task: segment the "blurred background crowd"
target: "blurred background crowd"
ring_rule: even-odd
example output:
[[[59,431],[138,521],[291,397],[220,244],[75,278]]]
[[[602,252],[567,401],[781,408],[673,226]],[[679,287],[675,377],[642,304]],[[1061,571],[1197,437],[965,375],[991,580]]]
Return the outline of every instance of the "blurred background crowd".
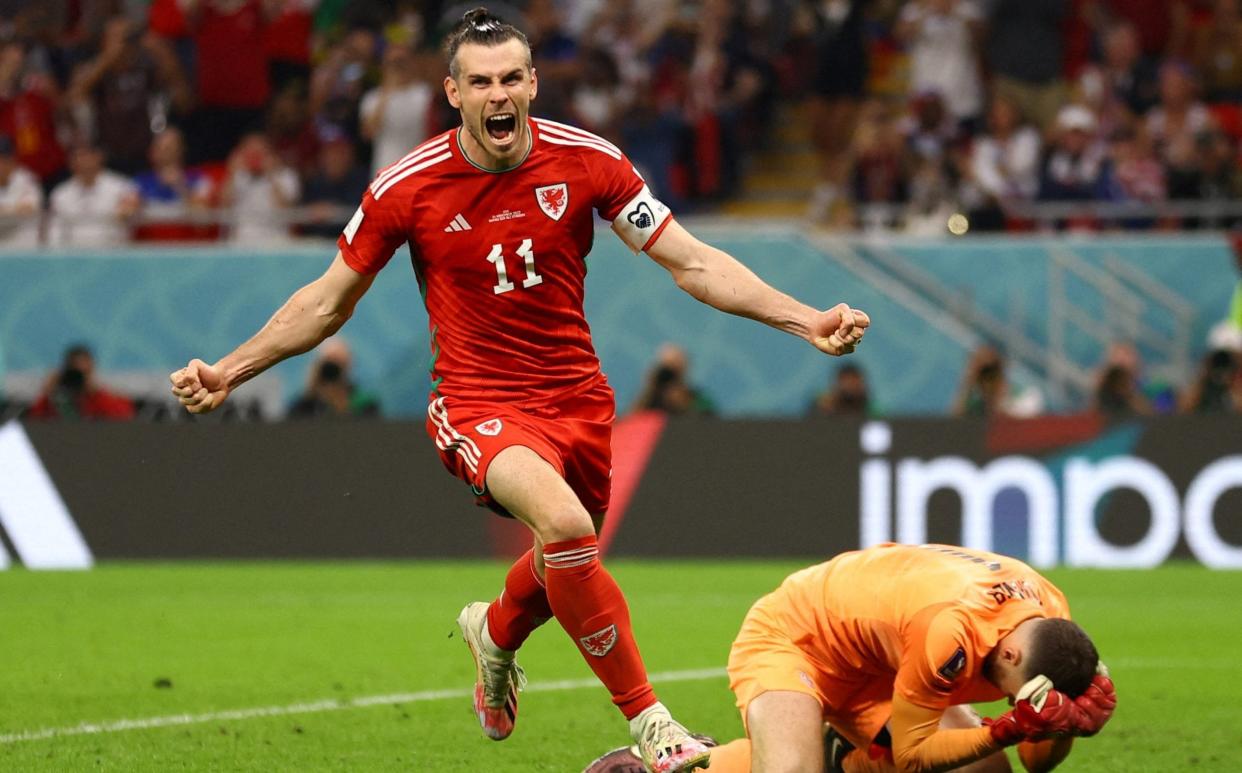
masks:
[[[676,211],[711,210],[732,199],[760,196],[746,179],[793,148],[812,148],[813,185],[799,199],[804,215],[823,225],[943,230],[949,216],[959,214],[957,229],[1222,227],[1242,221],[1234,200],[1242,191],[1242,17],[1238,0],[532,0],[489,4],[529,33],[541,82],[536,114],[574,123],[618,142]],[[335,237],[373,173],[455,120],[440,92],[445,67],[438,42],[470,4],[401,0],[0,0],[0,240],[9,245],[98,246],[136,240],[222,239],[261,244],[301,236]]]
[[[789,188],[800,222],[830,229],[901,229],[917,234],[973,231],[1222,229],[1242,226],[1242,0],[514,0],[486,5],[527,31],[541,82],[534,113],[584,127],[619,143],[674,211],[771,214],[772,185]],[[249,246],[337,236],[375,172],[458,120],[441,95],[446,66],[438,43],[472,3],[397,0],[0,0],[0,248],[111,246],[135,242],[226,241]],[[1118,341],[1100,365],[1090,409],[1112,415],[1242,410],[1242,288],[1232,313],[1239,339],[1209,346],[1197,374],[1177,386],[1148,382],[1135,346]],[[6,415],[129,417],[167,415],[167,405],[130,400],[97,384],[89,346],[71,347],[34,404],[0,406]],[[1034,415],[1044,410],[1039,391],[1011,383],[1002,351],[986,346],[972,356],[951,412],[963,415]],[[381,405],[352,382],[348,347],[321,352],[291,416],[379,416]],[[634,408],[711,415],[715,404],[690,381],[687,353],[669,346],[658,352]],[[824,394],[808,397],[808,413],[878,415],[863,368],[849,363],[834,373]]]

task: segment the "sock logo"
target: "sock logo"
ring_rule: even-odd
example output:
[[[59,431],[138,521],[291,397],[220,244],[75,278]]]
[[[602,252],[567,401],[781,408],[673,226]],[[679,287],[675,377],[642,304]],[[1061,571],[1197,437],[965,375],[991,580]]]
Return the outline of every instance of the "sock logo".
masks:
[[[594,657],[603,657],[613,648],[617,640],[617,629],[615,623],[590,635],[579,638],[580,643],[585,651]]]

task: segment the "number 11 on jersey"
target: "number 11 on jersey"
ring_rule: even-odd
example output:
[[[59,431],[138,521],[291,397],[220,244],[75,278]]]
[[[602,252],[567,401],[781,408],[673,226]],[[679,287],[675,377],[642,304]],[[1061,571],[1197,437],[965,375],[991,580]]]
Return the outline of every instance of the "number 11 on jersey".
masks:
[[[515,289],[515,284],[509,280],[504,258],[504,252],[502,244],[494,244],[486,259],[495,265],[497,276],[497,282],[493,288],[494,294],[501,294]],[[535,266],[535,256],[532,246],[532,240],[528,238],[523,240],[516,254],[524,260],[525,278],[522,283],[522,288],[528,288],[542,283],[543,279],[537,272]]]

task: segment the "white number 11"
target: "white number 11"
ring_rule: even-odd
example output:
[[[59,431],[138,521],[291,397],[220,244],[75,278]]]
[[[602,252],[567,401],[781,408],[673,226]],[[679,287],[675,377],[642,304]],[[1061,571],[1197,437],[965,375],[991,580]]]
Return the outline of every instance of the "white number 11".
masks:
[[[495,265],[497,276],[497,282],[492,289],[495,294],[501,294],[515,289],[515,284],[509,280],[504,258],[503,246],[495,243],[486,259]],[[542,283],[543,277],[536,272],[535,263],[535,255],[533,251],[531,239],[524,239],[517,251],[517,255],[524,260],[525,278],[522,283],[522,288],[529,288]]]

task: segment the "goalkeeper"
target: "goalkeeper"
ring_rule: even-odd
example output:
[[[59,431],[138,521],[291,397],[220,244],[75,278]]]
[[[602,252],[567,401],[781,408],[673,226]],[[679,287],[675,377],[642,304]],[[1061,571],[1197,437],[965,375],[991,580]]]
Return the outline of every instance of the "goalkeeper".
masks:
[[[1070,619],[1066,598],[1055,586],[1021,561],[991,553],[941,545],[889,545],[847,553],[796,573],[751,608],[732,647],[727,671],[749,737],[712,749],[711,772],[804,773],[811,771],[1009,771],[1004,748],[1016,744],[1024,766],[1030,771],[1050,771],[1066,757],[1076,736],[1094,735],[1108,721],[1116,702],[1113,686],[1089,637]],[[980,719],[968,705],[1008,697],[1014,708],[993,719]],[[628,750],[616,750],[593,764],[589,771],[623,771]]]

